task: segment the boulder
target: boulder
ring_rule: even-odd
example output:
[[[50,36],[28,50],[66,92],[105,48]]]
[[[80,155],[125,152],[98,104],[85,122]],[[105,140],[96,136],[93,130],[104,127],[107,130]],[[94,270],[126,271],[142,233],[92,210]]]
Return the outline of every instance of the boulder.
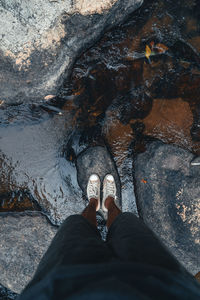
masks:
[[[116,202],[121,209],[121,189],[120,180],[114,161],[111,156],[106,147],[98,146],[94,146],[96,147],[90,147],[84,151],[80,153],[78,157],[77,158],[77,170],[78,178],[77,178],[80,186],[86,198],[87,196],[87,186],[88,180],[91,174],[98,174],[102,184],[104,178],[107,174],[111,174],[114,176],[116,184],[117,190],[117,197]]]
[[[192,153],[173,145],[168,145],[158,141],[147,145],[147,150],[136,157],[134,163],[134,177],[137,203],[140,216],[144,221],[164,243],[178,260],[182,263],[189,272],[194,275],[200,270],[200,261],[199,257],[200,249],[200,204],[199,200],[200,190],[199,182],[200,172],[200,165],[190,163],[197,161]]]
[[[0,247],[0,283],[5,287],[16,293],[20,293],[32,277],[43,255],[46,251],[57,230],[57,227],[50,224],[43,214],[31,212],[33,213],[19,213],[1,214],[0,221],[1,234]],[[0,292],[5,293],[5,289]]]
[[[122,22],[125,18],[142,4],[143,0],[101,0],[97,1],[87,0],[67,0],[63,1],[59,0],[33,0],[29,2],[16,0],[2,0],[0,6],[0,36],[1,40],[0,49],[0,62],[1,66],[0,75],[0,103],[14,103],[26,101],[37,101],[49,94],[55,94],[65,78],[70,74],[70,69],[78,55],[100,38],[105,31]]]

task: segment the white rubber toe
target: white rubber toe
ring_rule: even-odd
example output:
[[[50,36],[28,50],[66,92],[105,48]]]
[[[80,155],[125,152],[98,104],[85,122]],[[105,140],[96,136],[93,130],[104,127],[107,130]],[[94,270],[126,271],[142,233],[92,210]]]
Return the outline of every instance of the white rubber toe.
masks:
[[[100,179],[98,175],[96,174],[92,174],[89,178],[87,186],[87,195],[89,202],[91,198],[94,198],[98,200],[98,204],[96,210],[97,212],[100,208]]]

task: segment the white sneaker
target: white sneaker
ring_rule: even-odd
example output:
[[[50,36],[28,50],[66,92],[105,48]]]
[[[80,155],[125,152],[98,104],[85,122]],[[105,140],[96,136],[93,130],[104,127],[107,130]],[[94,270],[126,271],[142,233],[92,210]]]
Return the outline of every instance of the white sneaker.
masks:
[[[98,200],[98,204],[96,210],[97,212],[100,208],[100,179],[98,175],[94,174],[92,174],[89,178],[87,186],[87,195],[89,202],[91,198],[94,198]]]
[[[107,174],[104,179],[103,184],[103,193],[102,210],[105,212],[109,211],[108,210],[105,206],[105,201],[109,196],[114,198],[115,201],[116,197],[116,186],[114,178],[111,174]]]

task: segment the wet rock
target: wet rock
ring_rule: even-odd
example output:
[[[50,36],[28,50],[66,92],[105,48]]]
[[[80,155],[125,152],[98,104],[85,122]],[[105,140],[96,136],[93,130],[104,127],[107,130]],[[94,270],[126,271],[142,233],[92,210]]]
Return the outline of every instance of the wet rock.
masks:
[[[154,142],[148,145],[146,152],[138,155],[135,160],[134,167],[134,174],[136,191],[139,214],[147,225],[156,233],[175,256],[186,268],[191,273],[195,275],[200,269],[200,261],[199,257],[200,249],[200,233],[199,229],[200,223],[200,210],[199,199],[200,189],[199,185],[200,167],[191,165],[191,161],[195,158],[193,154],[176,146],[168,145],[161,142]]]
[[[32,277],[41,258],[47,249],[57,230],[57,227],[53,226],[49,223],[44,215],[32,212],[28,214],[23,213],[13,214],[1,214],[0,221],[1,234],[0,247],[0,283],[7,288],[16,293],[20,293],[21,291]]]
[[[137,209],[134,191],[133,181],[132,174],[132,149],[133,151],[132,143],[134,139],[133,131],[130,124],[124,125],[118,118],[120,106],[119,108],[113,105],[112,104],[106,112],[104,123],[103,132],[104,138],[109,149],[115,162],[120,177],[121,187],[122,209],[123,212],[128,211],[137,214]]]
[[[103,0],[95,2],[91,0],[84,1],[80,0],[73,1],[69,0],[63,1],[60,0],[56,1],[47,0],[33,1],[27,4],[26,1],[8,0],[2,0],[0,7],[1,11],[0,26],[0,36],[1,40],[0,51],[0,62],[1,66],[0,77],[0,84],[1,88],[0,93],[1,101],[12,102],[31,101],[38,99],[47,95],[56,93],[58,88],[63,83],[63,78],[69,75],[70,68],[78,55],[84,50],[98,39],[108,29],[123,21],[126,17],[141,5],[144,0]]]
[[[73,115],[67,112],[60,115],[56,113],[52,116],[44,112],[40,118],[34,117],[34,122],[31,116],[25,108],[18,116],[18,120],[6,126],[0,126],[0,137],[1,143],[0,148],[0,192],[6,194],[24,190],[37,202],[42,210],[50,219],[54,224],[59,225],[68,216],[72,214],[79,213],[84,209],[85,204],[81,197],[82,194],[77,182],[77,174],[75,165],[65,159],[62,152],[64,146],[68,144],[68,140],[73,131],[72,122]]]
[[[148,116],[142,120],[145,126],[144,134],[150,136],[157,138],[161,140],[166,143],[173,143],[189,150],[199,153],[200,146],[199,142],[194,140],[193,135],[191,138],[191,129],[193,122],[193,115],[189,103],[180,98],[170,99],[166,99],[154,99],[152,108]]]
[[[82,189],[85,196],[87,195],[87,186],[88,180],[91,174],[98,174],[100,178],[101,182],[103,182],[104,177],[108,174],[112,174],[114,177],[116,182],[117,190],[117,203],[121,208],[121,189],[119,176],[114,162],[110,155],[110,154],[106,148],[107,147],[98,146],[94,146],[96,147],[91,147],[87,149],[81,153],[80,154],[77,159],[77,166],[78,180],[79,184]]]

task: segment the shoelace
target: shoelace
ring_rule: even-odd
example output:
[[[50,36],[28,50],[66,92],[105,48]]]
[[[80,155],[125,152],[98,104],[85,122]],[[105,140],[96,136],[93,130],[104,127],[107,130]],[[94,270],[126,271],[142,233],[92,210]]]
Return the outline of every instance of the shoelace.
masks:
[[[89,188],[89,194],[92,195],[96,195],[97,197],[98,193],[98,189],[97,184],[93,183],[90,184],[88,190]]]
[[[115,189],[114,182],[107,181],[106,190],[106,194],[109,195],[114,195],[115,193]]]

